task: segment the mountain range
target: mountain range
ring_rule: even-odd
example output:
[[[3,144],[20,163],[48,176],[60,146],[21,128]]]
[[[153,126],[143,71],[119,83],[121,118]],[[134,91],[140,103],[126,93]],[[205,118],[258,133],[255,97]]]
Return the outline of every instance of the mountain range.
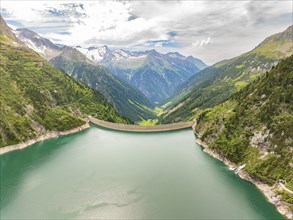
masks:
[[[87,48],[77,47],[78,50],[84,54],[90,59],[95,62],[101,64],[109,69],[112,73],[140,90],[144,94],[154,103],[162,101],[172,95],[176,87],[184,82],[199,71],[207,67],[207,65],[200,60],[190,56],[186,57],[177,52],[170,52],[166,54],[161,54],[155,50],[145,51],[143,52],[129,51],[118,49],[112,50],[105,46],[99,47],[91,47]]]
[[[134,52],[116,49],[111,51],[107,46],[83,48],[79,47],[57,46],[49,40],[30,30],[23,28],[14,30],[15,36],[22,42],[45,58],[58,68],[64,71],[69,75],[81,80],[92,88],[98,90],[115,108],[120,114],[127,117],[136,122],[147,119],[153,119],[157,117],[154,103],[162,100],[170,96],[178,85],[184,82],[206,66],[203,62],[191,56],[186,57],[176,52],[172,53],[162,54],[154,50],[142,52]]]
[[[0,64],[1,70],[0,85],[0,147],[20,143],[46,134],[50,131],[62,131],[71,129],[85,124],[85,118],[89,115],[93,115],[103,120],[120,123],[131,123],[128,119],[120,116],[116,111],[99,92],[90,88],[85,84],[72,78],[52,65],[44,59],[37,53],[26,46],[16,38],[1,16],[0,17],[0,41],[1,45],[0,50],[1,59]]]
[[[34,50],[58,68],[64,71],[69,75],[85,83],[92,88],[100,92],[115,108],[120,114],[127,117],[133,121],[138,121],[150,118],[155,118],[155,114],[152,110],[154,106],[145,95],[135,88],[112,74],[108,69],[101,65],[95,63],[73,47],[66,46],[62,47],[58,47],[47,39],[28,29],[18,29],[14,32],[17,38],[29,47]]]
[[[209,67],[201,71],[179,86],[173,96],[161,103],[168,112],[161,117],[161,123],[167,123],[185,120],[190,120],[198,112],[206,108],[212,107],[220,103],[256,79],[274,66],[282,59],[293,54],[293,34],[293,26],[291,26],[282,32],[269,37],[252,50],[229,60],[224,60]]]
[[[160,105],[161,109],[160,113],[166,112],[160,116],[159,123],[166,123],[190,120],[204,109],[215,106],[243,88],[279,62],[279,60],[292,54],[292,26],[283,32],[274,35],[266,39],[251,51],[229,60],[225,60],[208,67],[201,61],[191,56],[186,57],[176,52],[162,54],[154,50],[138,52],[119,49],[110,49],[106,46],[94,46],[89,48],[61,46],[57,46],[50,41],[27,29],[18,29],[14,31],[15,35],[25,44],[33,49],[60,69],[64,70],[67,74],[84,82],[89,86],[99,91],[115,108],[121,114],[136,122],[146,119],[153,119],[159,116],[154,109],[155,105]]]
[[[282,32],[270,36],[252,50],[232,59],[222,61],[201,71],[179,86],[174,96],[161,103],[167,112],[159,118],[159,123],[170,123],[180,121],[195,121],[194,129],[201,141],[205,144],[207,152],[224,161],[233,162],[238,169],[243,169],[245,178],[253,182],[267,185],[276,194],[277,202],[273,201],[277,208],[281,203],[288,207],[282,211],[292,217],[293,203],[293,196],[289,193],[293,188],[293,151],[292,147],[293,127],[293,108],[293,25]],[[279,181],[283,181],[289,192],[280,188]]]
[[[201,61],[191,56],[187,57],[175,52],[162,54],[154,50],[140,52],[117,49],[110,49],[106,46],[95,46],[87,48],[56,45],[49,40],[28,29],[11,30],[0,15],[0,64],[1,70],[0,85],[0,147],[20,143],[40,136],[52,131],[64,131],[83,125],[88,115],[93,115],[99,119],[119,123],[130,123],[159,117],[159,123],[163,124],[191,120],[195,121],[194,129],[201,140],[208,144],[208,148],[224,160],[228,160],[241,167],[252,178],[258,182],[270,185],[271,189],[292,209],[293,199],[291,194],[279,188],[279,181],[282,180],[288,189],[293,190],[293,125],[293,26],[267,38],[252,50],[229,60],[224,60],[208,67]],[[160,113],[155,109],[159,104],[161,108]]]
[[[64,47],[62,53],[56,57],[53,58],[49,61],[56,67],[65,71],[69,75],[85,83],[94,89],[100,92],[116,109],[120,114],[125,116],[129,118],[134,121],[140,121],[144,119],[155,118],[155,115],[152,110],[154,106],[147,98],[147,97],[138,90],[114,75],[106,68],[104,66],[96,64],[87,59],[84,55],[74,48],[70,47]]]

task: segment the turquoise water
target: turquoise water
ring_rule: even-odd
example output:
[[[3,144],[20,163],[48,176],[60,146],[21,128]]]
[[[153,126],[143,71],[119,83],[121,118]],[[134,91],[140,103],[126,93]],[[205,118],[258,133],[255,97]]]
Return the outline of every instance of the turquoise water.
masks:
[[[232,172],[222,163],[205,154],[195,142],[195,137],[191,129],[170,132],[154,133],[131,133],[106,130],[93,126],[88,129],[78,133],[47,140],[33,145],[20,151],[15,151],[1,156],[1,219],[12,219],[25,218],[30,219],[51,218],[62,219],[66,218],[75,219],[132,219],[169,218],[180,219],[184,218],[201,219],[284,219],[254,185],[241,179]]]

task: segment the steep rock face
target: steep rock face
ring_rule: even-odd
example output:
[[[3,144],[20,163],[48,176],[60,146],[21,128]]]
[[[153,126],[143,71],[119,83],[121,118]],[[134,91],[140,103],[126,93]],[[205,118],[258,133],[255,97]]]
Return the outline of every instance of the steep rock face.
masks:
[[[65,71],[69,75],[85,83],[94,89],[98,91],[112,104],[119,113],[129,118],[134,121],[139,121],[146,118],[154,118],[155,116],[151,109],[154,107],[149,101],[142,93],[123,81],[118,78],[111,73],[104,67],[95,63],[87,58],[80,52],[74,48],[70,47],[65,47],[60,55],[50,60],[53,65]]]
[[[165,104],[166,109],[171,109],[188,99],[190,100],[184,103],[181,107],[171,113],[167,113],[162,120],[163,123],[169,123],[175,120],[188,120],[198,109],[202,109],[214,106],[228,98],[234,93],[245,87],[250,82],[254,80],[272,67],[277,64],[280,59],[290,56],[293,52],[292,41],[293,26],[291,26],[283,32],[273,35],[264,40],[264,41],[251,51],[229,60],[225,60],[218,63],[201,71],[192,77],[189,80],[178,87],[175,95],[162,104]]]
[[[28,29],[24,28],[20,29],[17,29],[13,32],[16,36],[18,40],[22,41],[24,44],[38,53],[44,58],[48,60],[56,56],[62,52],[62,48],[61,48],[57,46],[47,39],[42,37],[36,33]]]
[[[0,69],[1,67],[0,88],[0,147],[20,143],[32,139],[37,138],[50,131],[63,131],[78,127],[85,124],[84,118],[88,115],[94,115],[103,120],[122,123],[131,123],[128,119],[121,117],[102,95],[96,91],[91,89],[85,84],[70,77],[63,72],[54,67],[35,52],[17,40],[10,29],[0,15],[1,24],[0,43]]]
[[[251,176],[270,185],[277,184],[279,180],[285,181],[288,188],[293,189],[293,171],[292,167],[293,161],[293,108],[293,55],[281,62],[271,70],[235,94],[228,100],[214,107],[203,110],[197,117],[197,124],[195,128],[204,142],[208,143],[210,148],[229,160],[239,165],[246,164],[245,169]],[[282,199],[293,205],[293,196],[281,190]]]
[[[1,15],[0,17],[0,28],[1,26],[0,31],[1,37],[13,39],[15,43],[20,43],[16,40],[15,36],[10,28],[6,23],[2,17]]]
[[[101,47],[92,47],[85,49],[86,48],[77,47],[77,49],[86,55],[90,59],[105,66],[113,73],[123,80],[128,82],[137,88],[142,92],[153,102],[158,102],[170,96],[176,87],[184,82],[190,77],[207,66],[200,60],[190,56],[186,57],[178,53],[172,53],[162,54],[154,50],[142,52],[137,52],[121,50],[110,50],[107,46]]]

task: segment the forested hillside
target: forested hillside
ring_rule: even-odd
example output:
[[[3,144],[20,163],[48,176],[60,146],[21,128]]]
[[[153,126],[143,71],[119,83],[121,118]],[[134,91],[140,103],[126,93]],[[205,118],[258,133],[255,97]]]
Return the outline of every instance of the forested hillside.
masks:
[[[86,85],[68,76],[68,75],[54,67],[36,53],[18,41],[13,34],[2,18],[0,17],[1,24],[0,41],[1,45],[0,62],[1,73],[0,82],[0,147],[19,143],[36,137],[49,131],[63,131],[77,127],[85,123],[84,118],[88,115],[94,115],[98,118],[112,122],[129,123],[129,120],[120,116],[110,104],[98,92],[91,89]]]
[[[152,110],[154,106],[141,92],[122,80],[121,80],[115,76],[104,67],[98,64],[95,64],[84,55],[80,52],[74,48],[70,47],[64,47],[62,53],[49,61],[56,67],[65,71],[69,75],[85,83],[94,89],[98,91],[111,103],[120,114],[125,116],[129,118],[134,121],[139,121],[144,119],[155,118],[155,114]]]
[[[197,124],[195,128],[201,139],[207,143],[214,150],[224,157],[237,164],[246,164],[245,169],[252,176],[262,181],[271,185],[275,184],[279,180],[285,180],[287,188],[293,190],[293,103],[293,55],[281,62],[263,75],[234,95],[226,101],[212,108],[208,108],[200,113],[197,117]],[[293,196],[281,190],[283,200],[293,204]]]

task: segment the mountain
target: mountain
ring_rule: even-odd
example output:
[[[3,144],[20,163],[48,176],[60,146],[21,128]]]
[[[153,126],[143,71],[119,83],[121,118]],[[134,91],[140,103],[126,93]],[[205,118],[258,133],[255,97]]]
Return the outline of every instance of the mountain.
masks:
[[[80,52],[74,48],[70,47],[64,47],[62,53],[49,61],[56,67],[65,71],[69,75],[85,83],[94,89],[98,91],[112,104],[119,113],[129,118],[134,121],[140,121],[144,119],[152,118],[156,117],[153,111],[153,105],[141,92],[122,80],[115,76],[111,73],[104,67],[102,65],[96,64],[90,60],[84,55]]]
[[[85,55],[86,55],[87,58],[97,63],[99,63],[103,58],[109,56],[107,55],[111,55],[111,53],[110,49],[106,46],[99,47],[95,47],[83,48],[79,46],[77,46],[76,49],[78,50]]]
[[[175,88],[184,82],[199,71],[205,68],[207,66],[202,61],[191,56],[186,57],[176,52],[172,53],[162,54],[154,50],[142,52],[135,52],[116,49],[111,51],[106,45],[101,47],[93,47],[85,48],[77,47],[78,50],[84,54],[90,59],[95,62],[103,65],[109,69],[115,75],[139,89],[144,94],[154,103],[167,98],[173,93]]]
[[[0,33],[1,41],[10,42],[15,45],[19,45],[21,43],[17,41],[15,36],[10,28],[6,23],[0,14]]]
[[[45,38],[42,37],[36,33],[28,29],[24,28],[20,29],[17,29],[13,32],[17,38],[17,39],[21,41],[30,48],[37,52],[38,53],[44,58],[48,60],[56,56],[62,52],[62,47],[57,46],[49,40]]]
[[[194,129],[199,133],[199,137],[208,144],[211,149],[221,155],[222,158],[226,158],[231,161],[239,165],[246,164],[245,171],[249,173],[251,177],[273,186],[274,191],[281,195],[283,200],[289,203],[293,211],[293,196],[283,190],[279,190],[277,186],[279,180],[286,182],[285,186],[293,191],[293,107],[293,55],[282,61],[276,66],[242,89],[224,102],[212,108],[208,108],[202,111],[197,117],[197,124]]]
[[[75,48],[82,54],[78,54],[80,60],[88,65],[95,64],[101,67],[95,68],[104,71],[100,65],[105,66],[112,73],[117,76],[114,81],[119,81],[119,84],[123,84],[123,87],[129,87],[126,93],[122,90],[121,93],[125,94],[132,94],[130,98],[124,97],[120,100],[119,96],[112,97],[105,86],[99,84],[93,87],[106,96],[119,112],[135,121],[147,118],[154,118],[156,114],[152,111],[153,105],[147,99],[153,102],[157,102],[169,97],[177,86],[184,82],[198,71],[207,66],[201,61],[191,56],[186,57],[176,52],[174,53],[161,54],[154,50],[142,52],[134,52],[116,49],[111,51],[107,46],[83,48],[79,46]],[[54,65],[63,66],[63,71],[66,65],[56,61],[66,49],[66,46],[60,47],[45,38],[30,30],[24,28],[15,30],[14,33],[19,40],[38,53],[44,58],[48,60],[54,60]],[[73,70],[66,68],[66,72],[71,74]],[[88,78],[85,82],[88,84],[93,84]],[[80,67],[76,67],[76,58],[75,63],[76,71],[80,71]],[[80,56],[83,54],[88,58],[86,60]],[[127,106],[122,106],[122,103],[126,103]],[[115,88],[117,86],[111,85]]]
[[[293,40],[293,26],[291,26],[283,32],[273,35],[264,40],[264,41],[251,51],[229,60],[225,60],[218,63],[201,71],[195,75],[189,80],[178,87],[175,95],[163,103],[165,109],[170,110],[162,118],[161,123],[167,123],[184,120],[190,120],[196,112],[206,108],[214,106],[228,98],[234,93],[245,87],[246,85],[254,80],[272,67],[277,64],[280,59],[287,57],[292,54],[293,50],[292,42]]]
[[[155,118],[155,114],[153,110],[153,104],[138,90],[109,72],[106,68],[101,65],[96,63],[89,59],[83,54],[74,48],[66,46],[57,46],[49,40],[28,29],[18,29],[14,31],[17,38],[29,47],[38,53],[44,58],[48,60],[56,67],[64,71],[69,75],[85,83],[102,94],[115,108],[120,114],[129,118],[134,121],[139,121],[143,119]]]
[[[72,129],[84,124],[84,118],[88,115],[94,115],[98,118],[109,121],[123,123],[131,123],[128,119],[121,117],[102,95],[96,91],[91,89],[85,84],[74,79],[58,69],[54,67],[35,52],[16,39],[11,30],[0,15],[1,28],[0,37],[1,48],[0,46],[0,66],[1,70],[0,85],[0,147],[15,144],[38,137],[50,131],[62,131]]]

